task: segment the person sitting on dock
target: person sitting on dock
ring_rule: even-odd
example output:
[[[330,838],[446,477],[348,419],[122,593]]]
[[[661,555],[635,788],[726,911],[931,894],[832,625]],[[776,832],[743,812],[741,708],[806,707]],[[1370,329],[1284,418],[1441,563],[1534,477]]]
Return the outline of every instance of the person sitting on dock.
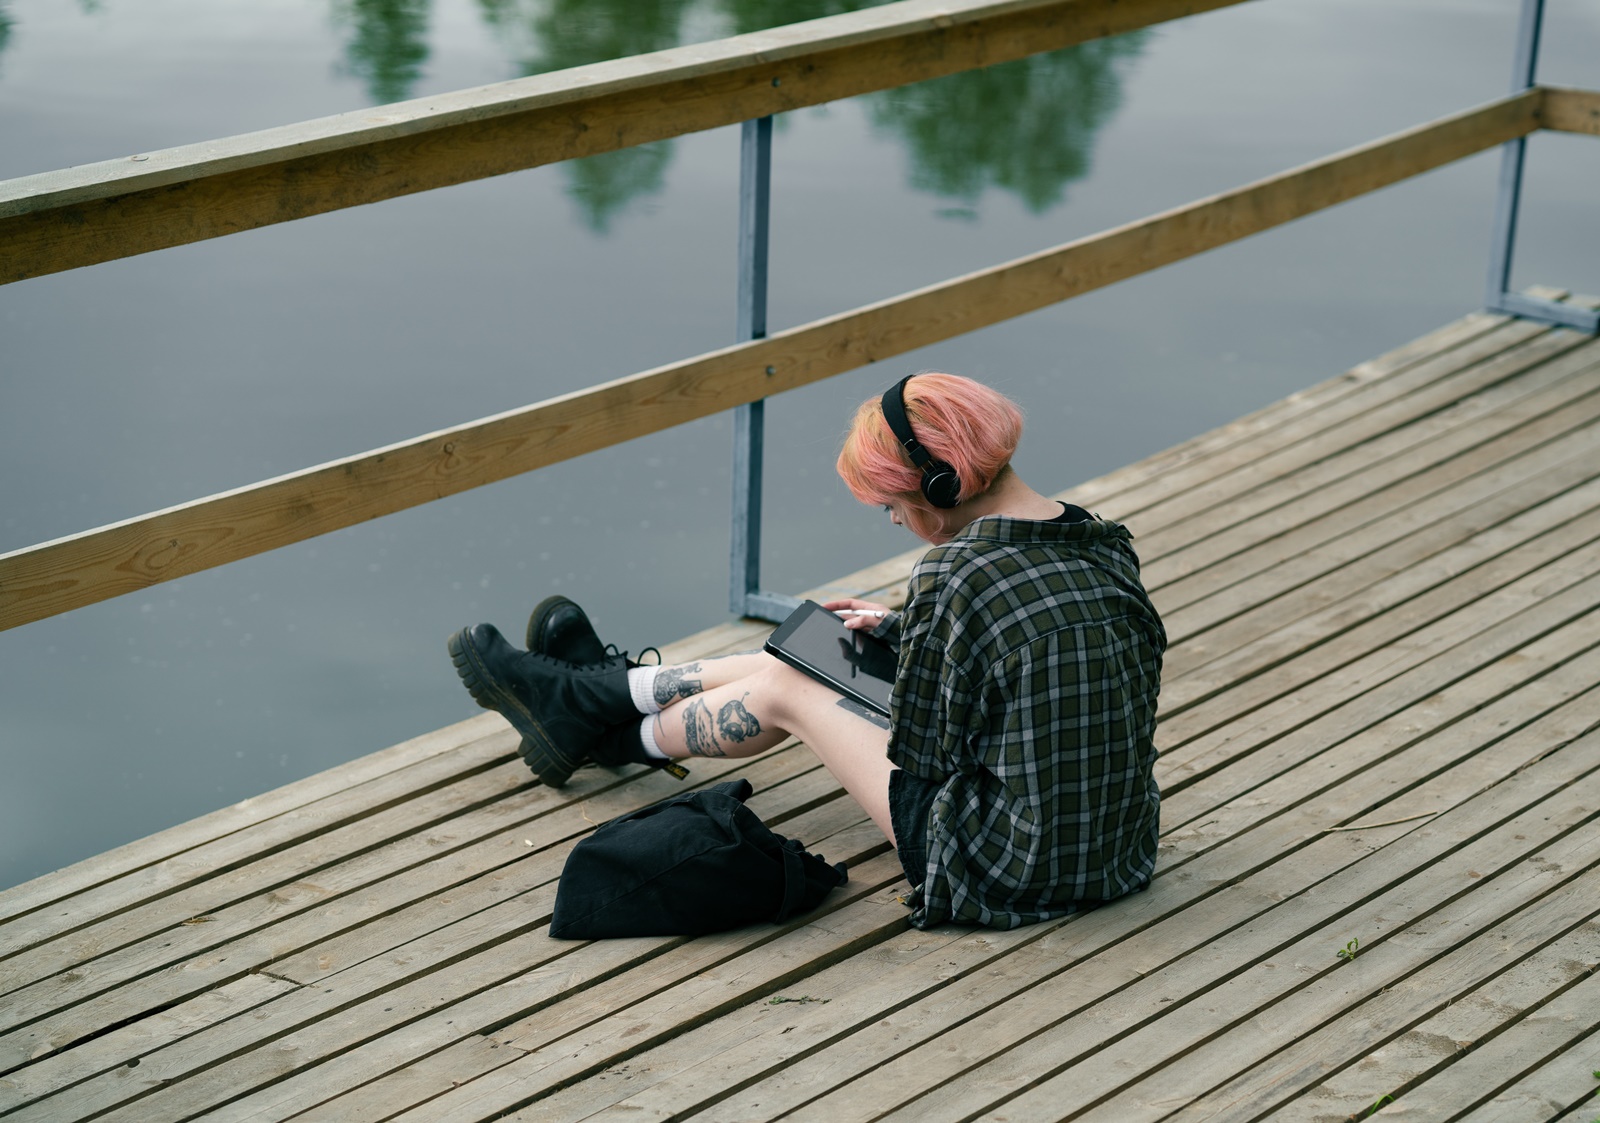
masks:
[[[1049,919],[1144,888],[1156,858],[1159,809],[1153,736],[1165,631],[1143,588],[1127,529],[1032,490],[1009,465],[1023,430],[1019,408],[995,390],[960,376],[925,372],[862,404],[851,424],[836,468],[852,493],[933,546],[914,566],[903,611],[851,597],[825,604],[897,646],[899,661],[887,719],[762,651],[667,666],[637,666],[603,648],[581,607],[560,596],[542,602],[530,621],[526,653],[485,623],[463,630],[448,643],[458,673],[478,704],[500,711],[523,737],[522,755],[544,782],[559,786],[584,762],[670,766],[691,756],[748,757],[795,736],[809,747],[892,841],[913,888],[911,921],[920,928],[951,921],[1008,928]]]

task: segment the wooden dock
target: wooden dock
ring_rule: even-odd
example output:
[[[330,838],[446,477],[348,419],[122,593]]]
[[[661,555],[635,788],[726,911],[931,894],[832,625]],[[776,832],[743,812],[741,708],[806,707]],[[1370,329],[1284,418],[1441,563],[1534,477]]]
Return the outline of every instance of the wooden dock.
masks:
[[[9,1123],[43,1120],[671,1120],[1341,1120],[1370,1112],[1436,1121],[1589,1120],[1600,1113],[1600,821],[1600,340],[1563,330],[1478,313],[1239,421],[1062,496],[1129,525],[1170,634],[1159,729],[1164,845],[1150,890],[1066,921],[1006,932],[908,929],[895,855],[802,745],[746,762],[699,762],[689,784],[747,775],[761,816],[851,870],[851,881],[801,922],[701,938],[573,943],[546,935],[556,881],[571,845],[595,824],[684,788],[658,772],[584,770],[562,791],[533,783],[501,718],[487,713],[0,893],[0,1115]],[[752,647],[763,629],[734,622],[668,647],[669,660]],[[905,554],[829,587],[896,597],[915,554]]]

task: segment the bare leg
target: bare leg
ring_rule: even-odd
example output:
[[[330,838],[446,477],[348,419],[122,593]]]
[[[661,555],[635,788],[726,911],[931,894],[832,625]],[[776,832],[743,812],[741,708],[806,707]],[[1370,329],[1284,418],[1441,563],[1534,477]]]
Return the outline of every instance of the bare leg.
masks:
[[[823,685],[765,653],[737,657],[746,674],[679,699],[656,717],[654,733],[657,746],[674,760],[694,756],[746,757],[768,750],[793,734],[809,747],[892,842],[894,838],[888,810],[888,781],[894,767],[885,756],[890,732],[888,720],[844,698]],[[713,677],[708,660],[703,681]]]
[[[664,707],[702,692],[736,681],[761,669],[764,660],[771,658],[759,650],[661,667],[654,682],[653,695],[657,704]]]

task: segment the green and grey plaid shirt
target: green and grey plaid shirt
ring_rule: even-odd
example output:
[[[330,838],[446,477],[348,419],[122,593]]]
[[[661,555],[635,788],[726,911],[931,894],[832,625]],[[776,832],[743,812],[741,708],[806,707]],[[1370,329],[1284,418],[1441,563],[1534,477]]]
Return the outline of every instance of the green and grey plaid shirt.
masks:
[[[1138,578],[1138,562],[1125,527],[1104,520],[1059,524],[992,516],[973,521],[955,540],[929,550],[913,570],[906,610],[879,631],[899,633],[899,665],[892,697],[891,762],[939,787],[927,820],[927,879],[913,900],[912,922],[921,928],[951,920],[1007,928],[1067,915],[1086,902],[1111,899],[1144,887],[1151,877],[1157,849],[1159,794],[1152,772],[1156,751],[1152,743],[1165,631]]]

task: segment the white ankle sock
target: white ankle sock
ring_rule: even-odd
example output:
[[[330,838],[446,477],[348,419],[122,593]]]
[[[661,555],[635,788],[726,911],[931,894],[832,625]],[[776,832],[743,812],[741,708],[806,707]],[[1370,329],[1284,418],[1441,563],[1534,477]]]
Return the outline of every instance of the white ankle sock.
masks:
[[[640,737],[645,751],[648,756],[659,759],[671,759],[659,747],[656,741],[654,733],[654,726],[657,719],[653,714],[643,718],[640,728]]]
[[[627,681],[632,701],[636,709],[642,714],[652,714],[659,713],[663,707],[654,700],[654,683],[660,668],[656,666],[640,666],[629,669],[627,673]]]

